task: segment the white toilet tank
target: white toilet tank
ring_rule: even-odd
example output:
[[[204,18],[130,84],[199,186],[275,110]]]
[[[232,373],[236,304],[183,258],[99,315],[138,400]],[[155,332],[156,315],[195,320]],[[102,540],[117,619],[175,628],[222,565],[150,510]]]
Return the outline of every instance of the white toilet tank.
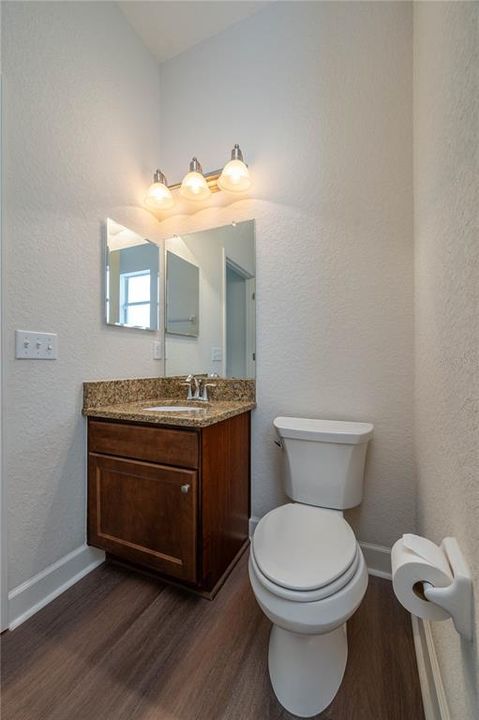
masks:
[[[321,507],[341,510],[359,505],[362,499],[365,461],[368,442],[373,432],[373,424],[364,423],[285,417],[278,417],[273,422],[285,451],[288,466],[285,487],[286,494],[294,501]]]

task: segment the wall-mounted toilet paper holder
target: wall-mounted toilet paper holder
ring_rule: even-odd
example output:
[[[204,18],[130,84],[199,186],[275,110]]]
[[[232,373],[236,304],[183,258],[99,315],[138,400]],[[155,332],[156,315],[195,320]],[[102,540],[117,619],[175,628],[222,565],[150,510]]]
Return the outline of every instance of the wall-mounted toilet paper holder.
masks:
[[[435,587],[427,582],[423,581],[424,594],[428,601],[432,602],[440,607],[450,615],[456,629],[464,638],[471,641],[473,633],[473,588],[471,574],[457,541],[455,537],[448,537],[443,539],[440,546],[446,556],[450,566],[453,577],[452,583],[445,587]]]

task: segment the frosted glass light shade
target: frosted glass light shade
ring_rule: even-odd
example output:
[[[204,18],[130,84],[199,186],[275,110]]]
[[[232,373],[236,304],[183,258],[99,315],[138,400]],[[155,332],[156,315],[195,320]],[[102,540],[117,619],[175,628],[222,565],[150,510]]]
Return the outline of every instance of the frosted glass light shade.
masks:
[[[243,192],[247,190],[251,187],[251,180],[248,168],[242,160],[238,159],[231,159],[225,166],[218,180],[218,184],[221,189],[231,192]]]
[[[171,208],[174,204],[174,200],[170,190],[164,183],[158,182],[153,182],[148,189],[145,198],[145,205],[151,209],[164,210]]]
[[[211,195],[211,191],[204,176],[200,172],[194,171],[190,171],[184,178],[181,185],[180,192],[185,199],[197,201],[206,199]]]

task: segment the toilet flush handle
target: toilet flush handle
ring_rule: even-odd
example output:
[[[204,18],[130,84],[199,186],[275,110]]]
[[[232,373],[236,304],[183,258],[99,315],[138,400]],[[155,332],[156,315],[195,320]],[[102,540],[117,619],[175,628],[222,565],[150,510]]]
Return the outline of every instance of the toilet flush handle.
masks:
[[[283,444],[282,444],[281,440],[274,440],[274,443],[279,447],[282,449],[283,448]]]

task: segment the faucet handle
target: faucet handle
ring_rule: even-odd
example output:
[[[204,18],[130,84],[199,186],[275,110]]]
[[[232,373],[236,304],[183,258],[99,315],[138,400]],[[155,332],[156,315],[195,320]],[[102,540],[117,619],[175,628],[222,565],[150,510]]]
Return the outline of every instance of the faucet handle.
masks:
[[[193,374],[189,374],[186,378],[186,380],[180,384],[187,386],[188,388],[187,400],[193,400],[194,398],[193,392],[192,389],[192,385],[194,378]]]
[[[201,399],[206,402],[208,401],[208,388],[213,388],[217,386],[217,384],[216,383],[212,383],[204,382],[202,385],[202,390]]]

